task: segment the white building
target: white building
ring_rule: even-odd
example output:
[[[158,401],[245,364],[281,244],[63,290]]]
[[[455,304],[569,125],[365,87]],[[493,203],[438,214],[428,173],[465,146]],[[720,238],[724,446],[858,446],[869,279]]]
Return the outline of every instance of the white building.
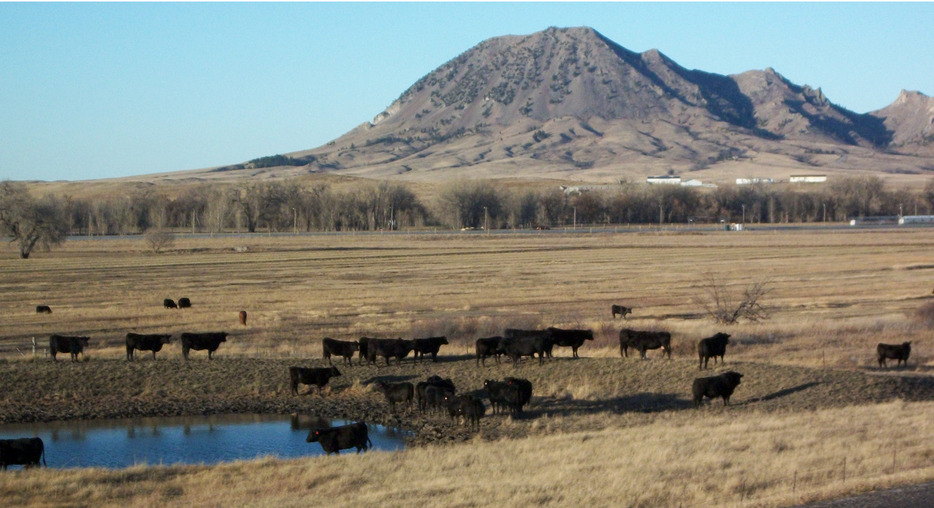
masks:
[[[680,185],[682,180],[680,176],[649,176],[646,180],[646,184],[663,184]]]
[[[789,179],[790,183],[824,183],[827,179],[826,175],[791,175]]]

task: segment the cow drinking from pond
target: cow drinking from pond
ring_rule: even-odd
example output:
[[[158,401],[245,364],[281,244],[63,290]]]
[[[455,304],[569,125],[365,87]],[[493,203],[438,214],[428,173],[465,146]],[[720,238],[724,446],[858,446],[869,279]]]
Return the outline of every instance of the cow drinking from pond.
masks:
[[[897,367],[901,365],[903,361],[906,368],[911,349],[911,342],[909,341],[898,345],[894,345],[879,343],[877,347],[878,362],[881,369],[887,367],[886,359],[897,359]]]
[[[41,438],[35,437],[31,438],[0,439],[0,468],[6,470],[9,465],[23,465],[25,469],[33,466],[40,467],[40,459],[42,464],[47,466],[45,459],[44,448],[44,444]]]
[[[339,454],[340,450],[352,448],[356,448],[358,453],[367,451],[366,450],[373,445],[368,436],[368,430],[366,424],[361,422],[336,427],[311,429],[306,439],[306,442],[319,442],[323,450],[329,455],[333,453]]]
[[[183,356],[187,362],[189,358],[189,351],[194,350],[198,351],[203,350],[207,350],[209,360],[213,359],[213,354],[218,348],[221,342],[226,342],[227,332],[215,332],[193,333],[186,332],[181,334],[180,338]]]
[[[131,332],[126,334],[126,346],[127,360],[132,361],[134,358],[134,350],[147,351],[151,351],[155,361],[156,357],[156,353],[161,350],[164,344],[170,343],[171,334],[139,334]]]

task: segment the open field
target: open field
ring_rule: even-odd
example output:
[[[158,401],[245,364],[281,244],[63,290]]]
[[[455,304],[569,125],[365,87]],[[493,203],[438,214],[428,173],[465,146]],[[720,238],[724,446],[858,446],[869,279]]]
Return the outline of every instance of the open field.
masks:
[[[0,349],[0,422],[235,412],[306,413],[406,427],[414,431],[413,448],[403,452],[285,461],[270,459],[207,467],[139,467],[124,471],[25,471],[0,475],[0,496],[23,504],[134,505],[305,505],[324,495],[333,504],[481,506],[485,505],[778,506],[876,487],[934,479],[932,328],[915,316],[932,299],[934,230],[787,231],[510,235],[358,235],[264,236],[178,239],[172,252],[149,254],[142,239],[79,240],[23,261],[7,250],[0,261]],[[452,378],[463,393],[478,390],[484,380],[516,375],[532,380],[536,393],[524,418],[487,415],[478,432],[409,410],[394,415],[370,385],[376,378],[417,381],[432,373]],[[321,366],[320,338],[413,337],[441,334],[452,340],[439,363],[343,367],[325,396],[288,394],[287,365]],[[471,354],[475,338],[500,334],[503,328],[553,326],[593,328],[597,339],[581,348],[581,361],[559,348],[552,362],[476,366]],[[729,368],[746,374],[728,409],[715,402],[697,412],[691,408],[690,383],[698,375],[694,344],[718,330],[733,334],[724,367],[711,368],[709,376]],[[767,281],[770,320],[718,326],[702,311],[708,274],[739,292],[752,281]],[[129,331],[174,333],[211,330],[231,332],[212,363],[198,351],[186,367],[176,342],[132,364],[124,360],[123,336]],[[623,327],[672,331],[675,359],[668,361],[652,350],[647,361],[619,358],[617,332]],[[90,335],[88,362],[52,364],[41,355],[50,333]],[[875,343],[914,341],[909,368],[882,370],[875,365]],[[165,310],[162,299],[190,297],[192,309]],[[609,317],[612,303],[636,307],[627,321]],[[39,360],[32,362],[31,337],[40,345]],[[236,322],[241,308],[249,312],[247,327]],[[50,305],[52,315],[36,315],[37,304]]]

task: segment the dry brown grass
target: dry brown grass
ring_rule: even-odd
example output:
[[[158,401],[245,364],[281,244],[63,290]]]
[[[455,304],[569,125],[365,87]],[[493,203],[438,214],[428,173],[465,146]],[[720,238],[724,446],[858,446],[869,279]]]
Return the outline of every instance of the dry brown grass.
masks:
[[[820,373],[856,371],[866,375],[855,385],[821,380],[827,396],[892,375],[875,369],[875,343],[914,341],[910,365],[897,376],[929,377],[931,371],[930,328],[918,311],[931,303],[934,230],[729,232],[634,232],[562,235],[321,235],[294,237],[179,238],[169,253],[150,254],[143,240],[70,241],[55,252],[20,261],[11,250],[0,259],[0,347],[25,344],[31,336],[42,346],[51,332],[91,335],[90,362],[122,359],[124,333],[226,330],[233,336],[217,353],[222,358],[319,359],[321,338],[406,337],[446,334],[453,342],[441,354],[468,354],[474,338],[498,334],[506,327],[592,327],[597,339],[580,350],[583,357],[618,358],[617,334],[620,327],[672,331],[675,362],[625,360],[623,372],[612,366],[588,373],[581,362],[569,362],[566,378],[533,380],[545,396],[531,421],[502,422],[503,434],[530,437],[411,449],[401,453],[281,462],[272,460],[192,468],[135,468],[123,471],[42,471],[0,475],[0,496],[37,504],[199,504],[304,505],[326,497],[333,504],[505,506],[582,504],[648,506],[749,504],[775,506],[877,486],[932,479],[930,402],[857,405],[810,405],[802,392],[767,410],[758,410],[754,399],[798,386]],[[591,414],[578,411],[616,400],[618,404],[654,403],[644,393],[670,393],[662,381],[676,378],[677,392],[695,375],[694,343],[720,330],[733,334],[727,361],[763,375],[745,378],[734,410],[663,410],[641,418],[635,405],[617,417],[605,408]],[[773,289],[763,303],[771,307],[771,320],[720,328],[703,316],[701,298],[705,273],[713,273],[740,289],[755,280],[769,279]],[[192,310],[163,310],[162,298],[191,297]],[[629,320],[610,319],[613,302],[636,307]],[[283,383],[254,378],[259,401]],[[160,353],[167,369],[179,362],[177,343]],[[787,385],[769,387],[770,372],[788,371]],[[723,485],[709,484],[701,473],[713,469],[727,479]],[[844,485],[835,471],[845,457],[852,475]],[[798,491],[789,495],[787,479],[797,470],[801,477]],[[52,315],[35,315],[36,304],[51,305]],[[239,309],[249,311],[248,327],[236,322]],[[897,445],[896,470],[885,470]],[[535,367],[523,365],[521,375],[537,376]],[[374,396],[357,384],[357,395]],[[510,374],[504,365],[489,372]]]

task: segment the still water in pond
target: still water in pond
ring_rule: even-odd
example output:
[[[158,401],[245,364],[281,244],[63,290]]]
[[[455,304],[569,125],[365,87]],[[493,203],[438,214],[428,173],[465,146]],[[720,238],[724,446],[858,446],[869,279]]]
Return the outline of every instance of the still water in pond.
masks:
[[[338,426],[349,422],[302,416],[272,415],[216,415],[193,417],[143,418],[0,425],[0,439],[39,437],[44,441],[47,466],[57,468],[90,467],[123,468],[139,464],[208,464],[268,456],[289,458],[324,454],[318,442],[306,443],[307,434],[312,427]],[[371,450],[398,450],[403,448],[406,431],[368,424],[368,435],[373,444]],[[352,448],[341,453],[355,453],[357,449]]]

